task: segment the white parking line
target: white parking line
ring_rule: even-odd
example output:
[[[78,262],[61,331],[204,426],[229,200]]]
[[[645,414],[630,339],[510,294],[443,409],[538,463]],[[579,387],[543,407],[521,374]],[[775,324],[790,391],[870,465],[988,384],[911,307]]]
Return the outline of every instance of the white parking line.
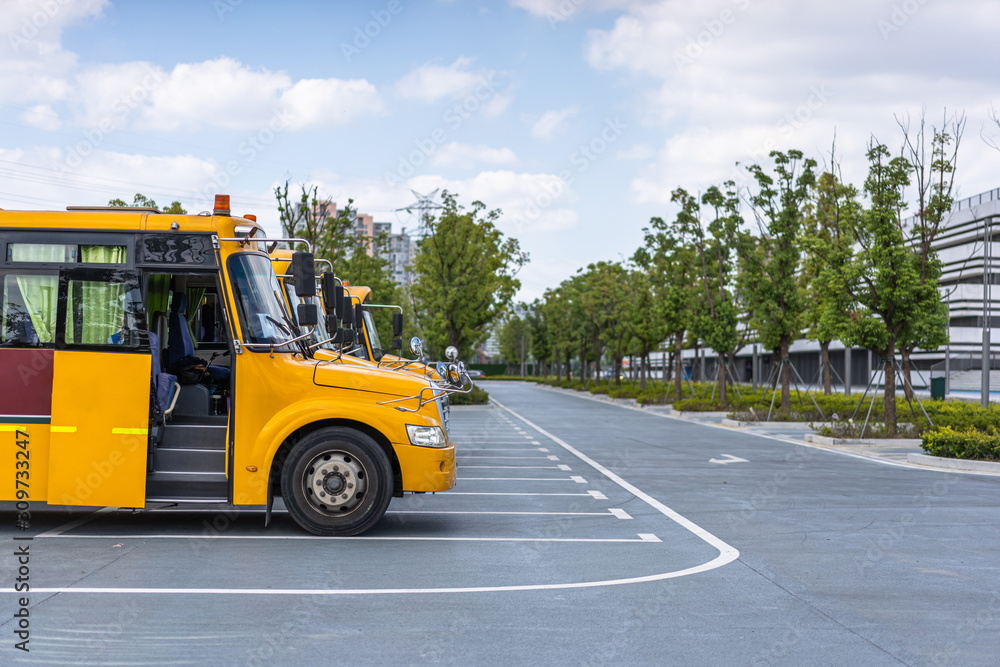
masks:
[[[390,510],[385,514],[479,514],[525,516],[612,516],[618,519],[630,519],[632,518],[622,510],[616,510],[610,509],[606,512],[507,512],[498,510],[494,511],[486,510],[471,510],[467,511],[463,510]],[[620,514],[625,514],[625,516],[620,516]]]
[[[546,452],[549,450],[538,447],[540,448],[474,448],[467,450],[470,451],[476,452],[495,451],[511,451],[536,452]]]
[[[622,509],[618,508],[609,508],[609,512],[616,517],[620,519],[626,520],[630,520],[634,518]]]
[[[605,500],[607,499],[606,495],[599,491],[593,490],[589,490],[587,493],[595,499],[601,500]]]
[[[499,407],[520,420],[583,461],[612,481],[686,529],[719,551],[719,556],[709,562],[702,565],[698,571],[704,571],[717,568],[734,561],[739,557],[739,551],[628,482],[559,438],[495,400],[490,399]]]
[[[505,456],[485,455],[481,456],[477,455],[460,454],[455,457],[461,459],[507,459],[516,460],[539,459],[554,461],[558,461],[558,458],[553,456]]]
[[[599,499],[606,499],[601,493],[599,498],[592,494],[600,492],[576,493],[543,493],[521,492],[464,492],[448,491],[437,494],[438,496],[465,495],[500,496],[559,496],[582,497],[589,497]]]
[[[458,477],[457,480],[462,481],[530,481],[534,482],[539,481],[566,482],[587,483],[582,477],[562,478],[516,478],[510,477],[490,478]]]
[[[564,464],[560,464],[557,466],[559,470],[565,471],[570,471],[572,470],[570,466]]]
[[[120,541],[125,540],[264,540],[384,541],[455,542],[502,542],[593,543],[638,543],[661,542],[655,535],[640,534],[635,538],[544,538],[510,537],[468,537],[446,536],[370,536],[338,537],[311,535],[238,535],[214,533],[202,534],[98,534],[54,535],[45,539],[99,539]],[[66,589],[72,591],[80,589]],[[13,592],[9,590],[0,592]]]
[[[103,507],[82,517],[50,530],[36,536],[38,538],[56,537],[60,535],[64,532],[78,527],[87,523],[95,519],[102,514],[110,512],[119,509],[116,507]]]
[[[505,466],[499,465],[495,466],[487,465],[461,465],[461,469],[546,469],[553,470],[551,469],[568,470],[568,468],[561,466]]]

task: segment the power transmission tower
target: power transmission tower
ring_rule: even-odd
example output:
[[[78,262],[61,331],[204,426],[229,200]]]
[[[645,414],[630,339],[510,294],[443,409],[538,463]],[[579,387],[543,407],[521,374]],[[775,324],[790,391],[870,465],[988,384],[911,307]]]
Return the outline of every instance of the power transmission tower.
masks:
[[[443,206],[433,201],[440,189],[436,189],[428,195],[422,195],[414,190],[410,190],[416,198],[416,202],[403,208],[396,209],[397,212],[405,211],[413,215],[415,212],[418,216],[417,231],[415,235],[422,238],[426,233],[426,218],[430,215],[430,211],[442,209]]]

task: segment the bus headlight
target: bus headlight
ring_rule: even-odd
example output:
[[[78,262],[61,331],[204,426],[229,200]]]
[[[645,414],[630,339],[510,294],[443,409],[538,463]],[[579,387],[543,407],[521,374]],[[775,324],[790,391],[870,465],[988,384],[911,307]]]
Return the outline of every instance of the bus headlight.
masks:
[[[440,427],[432,426],[406,425],[407,434],[412,445],[425,447],[442,448],[447,446],[447,439],[443,431]]]

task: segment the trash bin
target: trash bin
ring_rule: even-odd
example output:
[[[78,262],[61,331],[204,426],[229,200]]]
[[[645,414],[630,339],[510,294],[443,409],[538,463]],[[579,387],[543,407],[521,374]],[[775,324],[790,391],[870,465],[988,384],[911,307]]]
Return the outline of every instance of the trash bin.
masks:
[[[945,399],[945,382],[946,378],[942,376],[943,377],[931,377],[931,398],[941,400]]]

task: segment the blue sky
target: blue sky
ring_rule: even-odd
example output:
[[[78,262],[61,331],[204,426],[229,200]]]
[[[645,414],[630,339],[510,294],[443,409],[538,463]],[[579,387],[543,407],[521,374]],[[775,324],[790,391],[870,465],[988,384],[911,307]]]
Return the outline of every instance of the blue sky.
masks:
[[[653,215],[672,217],[669,192],[680,185],[694,192],[729,178],[746,181],[743,164],[766,159],[767,148],[799,148],[822,160],[835,133],[846,178],[861,184],[865,144],[873,134],[895,149],[902,136],[893,115],[917,119],[925,107],[929,123],[939,125],[945,108],[968,116],[957,178],[962,197],[995,187],[999,154],[983,141],[1000,133],[989,117],[996,80],[986,45],[1000,16],[996,3],[977,0],[847,0],[837,3],[747,0],[563,0],[347,2],[7,0],[0,4],[0,200],[0,208],[58,209],[70,204],[99,204],[140,191],[164,204],[177,199],[191,211],[204,210],[215,192],[229,192],[237,212],[254,213],[276,233],[275,184],[308,182],[339,203],[353,197],[360,209],[399,228],[414,221],[396,210],[413,202],[412,193],[444,188],[504,211],[500,228],[519,239],[533,260],[523,271],[521,299],[533,299],[588,262],[628,257],[641,241],[641,229]]]

